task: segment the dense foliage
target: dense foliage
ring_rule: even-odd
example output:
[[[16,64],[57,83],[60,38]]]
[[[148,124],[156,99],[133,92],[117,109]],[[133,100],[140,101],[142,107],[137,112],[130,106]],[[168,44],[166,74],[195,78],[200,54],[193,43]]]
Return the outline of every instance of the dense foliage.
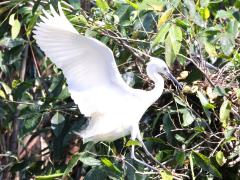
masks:
[[[147,62],[146,54],[164,59],[171,69],[173,73],[184,86],[183,91],[178,91],[170,82],[166,80],[165,91],[161,97],[145,114],[140,123],[141,132],[147,147],[154,156],[167,167],[169,171],[159,169],[159,172],[153,172],[130,159],[130,145],[140,143],[131,141],[126,137],[111,143],[102,142],[94,145],[90,143],[82,145],[80,140],[73,132],[79,130],[86,122],[71,98],[62,72],[48,59],[44,55],[37,45],[32,37],[32,31],[41,14],[43,9],[48,10],[51,3],[57,10],[57,0],[13,0],[0,2],[0,175],[0,179],[22,178],[51,179],[57,178],[76,179],[83,177],[90,179],[142,179],[157,178],[170,179],[174,177],[180,179],[210,179],[217,178],[240,179],[240,145],[239,141],[240,127],[240,55],[239,51],[240,45],[239,33],[240,21],[240,0],[234,0],[140,0],[95,0],[89,1],[71,0],[61,1],[65,14],[77,30],[81,33],[98,39],[106,44],[113,50],[119,69],[126,81],[131,87],[149,90],[154,86],[145,74],[145,66]],[[147,157],[140,146],[137,149],[137,156],[155,167],[159,167]]]

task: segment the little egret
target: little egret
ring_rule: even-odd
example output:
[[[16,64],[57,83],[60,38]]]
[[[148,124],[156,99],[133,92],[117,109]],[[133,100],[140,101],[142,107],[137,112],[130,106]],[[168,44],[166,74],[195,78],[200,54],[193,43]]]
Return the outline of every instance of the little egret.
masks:
[[[151,57],[146,69],[147,74],[151,80],[155,82],[155,87],[151,91],[146,91],[129,87],[122,78],[118,70],[112,51],[104,44],[96,39],[80,35],[68,20],[64,14],[60,5],[58,14],[51,5],[51,15],[43,10],[44,16],[40,17],[42,21],[37,24],[34,31],[34,37],[39,46],[51,60],[55,63],[58,68],[62,69],[63,74],[65,75],[71,97],[78,106],[82,114],[89,118],[89,123],[87,127],[79,133],[85,143],[89,141],[97,142],[102,141],[113,141],[124,136],[131,134],[131,139],[135,141],[136,137],[142,144],[147,155],[154,159],[145,146],[141,137],[138,123],[146,110],[159,98],[163,91],[164,87],[164,80],[161,75],[168,77],[177,85],[181,87],[177,80],[173,77],[164,61],[157,58]],[[132,146],[131,153],[131,157],[138,162],[145,165],[150,168],[157,169],[136,158],[134,152],[134,146]]]

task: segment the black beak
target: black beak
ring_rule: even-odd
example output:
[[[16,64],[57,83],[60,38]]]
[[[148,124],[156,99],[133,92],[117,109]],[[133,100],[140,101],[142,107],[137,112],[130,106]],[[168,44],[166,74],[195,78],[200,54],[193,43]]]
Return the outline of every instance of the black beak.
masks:
[[[183,87],[177,80],[169,71],[167,74],[167,76],[180,91],[181,89],[182,91]]]

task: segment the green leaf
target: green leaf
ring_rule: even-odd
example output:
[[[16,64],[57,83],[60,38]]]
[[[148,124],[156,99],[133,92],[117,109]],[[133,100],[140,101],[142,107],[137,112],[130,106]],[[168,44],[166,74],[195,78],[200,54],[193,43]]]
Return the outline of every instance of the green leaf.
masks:
[[[104,0],[96,0],[96,4],[101,10],[101,11],[105,13],[109,11],[110,7],[109,9],[108,3]]]
[[[138,146],[140,146],[141,148],[142,145],[139,141],[135,140],[131,140],[131,139],[126,143],[126,147],[133,146],[133,145]]]
[[[195,118],[189,110],[185,109],[183,112],[183,121],[182,126],[186,127],[187,126],[191,125],[194,121]]]
[[[232,13],[230,11],[220,10],[218,11],[217,12],[217,13],[215,17],[216,18],[226,19],[231,18],[233,17]]]
[[[165,41],[165,55],[166,63],[169,65],[167,66],[172,66],[179,52],[181,47],[182,35],[182,29],[177,26],[173,24],[170,28],[169,33]]]
[[[29,82],[25,81],[26,82],[21,82],[18,84],[17,85],[15,89],[14,87],[12,94],[15,100],[22,98],[22,97],[26,91],[27,89],[31,88],[33,84]]]
[[[200,3],[201,7],[207,7],[209,5],[210,1],[211,0],[200,0]]]
[[[204,43],[206,52],[208,53],[210,57],[217,57],[217,54],[215,46],[208,42],[206,42]]]
[[[200,101],[202,105],[205,109],[214,109],[215,107],[213,104],[209,103],[209,102],[206,96],[199,91],[197,91],[197,94]]]
[[[218,86],[216,86],[213,91],[213,93],[217,94],[219,96],[225,96],[227,93],[227,88],[222,87]]]
[[[81,153],[76,153],[78,154],[74,154],[72,157],[72,158],[68,163],[67,167],[64,172],[64,176],[65,176],[72,172],[72,169],[76,166],[78,162],[80,157],[81,157]]]
[[[203,92],[197,91],[197,94],[200,101],[204,108],[204,106],[206,106],[209,102],[205,95],[203,94],[201,93]]]
[[[223,52],[226,56],[230,56],[235,46],[234,40],[232,36],[230,35],[232,34],[227,33],[223,33],[221,37],[220,38],[220,42],[221,48]]]
[[[138,4],[134,3],[130,0],[125,0],[126,2],[134,8],[136,9],[140,9],[139,8]]]
[[[163,43],[165,39],[165,37],[169,30],[170,26],[170,25],[169,23],[165,23],[167,24],[163,24],[162,27],[161,25],[156,36],[153,41],[151,46],[154,47],[160,43]]]
[[[88,22],[86,18],[82,15],[77,15],[79,16],[75,16],[69,20],[72,22],[70,23],[77,24],[85,26],[88,25]]]
[[[104,157],[102,159],[101,157],[101,162],[107,167],[113,170],[117,173],[121,173],[121,170],[114,165],[108,158]]]
[[[183,166],[184,165],[185,157],[185,153],[183,152],[178,151],[175,156],[176,160],[178,164],[178,165]]]
[[[160,173],[162,177],[162,180],[173,180],[173,174],[172,176],[171,172],[163,170],[160,172]]]
[[[80,9],[80,5],[81,1],[77,0],[69,0],[69,2],[74,8],[75,9]]]
[[[64,126],[65,117],[61,114],[58,112],[57,111],[53,117],[52,116],[51,123],[51,128],[53,131],[55,135],[55,136],[59,136]]]
[[[219,178],[223,177],[222,176],[220,172],[218,171],[216,167],[214,167],[209,158],[204,155],[200,153],[194,152],[193,150],[193,153],[192,153],[196,163],[197,164],[204,170],[211,173],[213,175]]]
[[[149,10],[162,11],[165,5],[166,4],[162,1],[160,0],[143,0],[143,1],[138,3],[139,10]]]
[[[176,56],[177,54],[178,56],[179,51],[181,47],[182,36],[182,32],[181,28],[175,25],[172,25],[169,31],[170,37],[172,44],[173,50]]]
[[[222,151],[218,151],[216,154],[216,158],[215,156],[217,163],[221,166],[223,166],[226,162],[227,161],[225,157],[224,156],[223,152]]]
[[[220,115],[220,120],[222,124],[223,127],[226,128],[228,124],[230,116],[231,110],[231,103],[230,101],[225,99],[220,108],[220,113],[219,117]]]
[[[41,0],[37,0],[34,4],[33,8],[32,9],[32,14],[34,15],[40,4]]]
[[[178,134],[176,134],[175,137],[175,139],[182,143],[185,143],[185,138],[182,136]]]
[[[87,174],[84,178],[84,180],[103,180],[108,179],[108,175],[104,169],[105,168],[101,167],[97,166],[98,167],[94,167],[90,170],[89,170]]]
[[[21,137],[29,133],[32,133],[35,128],[37,127],[40,122],[40,118],[42,117],[42,113],[34,112],[28,112],[30,113],[25,113],[18,118],[21,119],[23,121],[23,125],[24,125],[20,130],[20,137]]]
[[[93,157],[88,153],[87,152],[84,152],[80,153],[81,155],[79,158],[80,161],[84,164],[90,166],[97,166],[101,164],[100,160],[97,159]]]
[[[191,27],[188,21],[187,20],[177,19],[176,20],[176,25],[185,29],[189,28],[190,27]]]
[[[72,169],[77,165],[78,161],[80,161],[84,164],[90,166],[97,166],[101,164],[99,160],[96,159],[89,155],[89,153],[83,152],[82,153],[78,153],[72,156],[72,158],[69,162],[67,167],[64,172],[64,174],[65,176],[72,172]]]
[[[231,37],[231,41],[232,39],[233,43],[235,43],[234,40],[234,39],[238,37],[239,33],[238,28],[239,30],[239,22],[238,24],[237,20],[233,19],[235,20],[231,20],[227,25],[227,34],[228,32]]]

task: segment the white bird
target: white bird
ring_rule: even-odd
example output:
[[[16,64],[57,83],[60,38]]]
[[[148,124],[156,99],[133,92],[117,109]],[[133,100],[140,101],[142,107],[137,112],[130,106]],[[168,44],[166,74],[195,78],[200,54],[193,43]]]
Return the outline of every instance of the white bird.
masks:
[[[131,134],[131,139],[135,140],[137,138],[142,144],[144,149],[150,157],[154,159],[145,146],[141,137],[139,127],[139,122],[142,116],[149,107],[159,98],[163,91],[164,87],[164,80],[161,74],[174,81],[179,87],[181,86],[171,74],[167,66],[164,61],[157,58],[151,57],[146,69],[147,74],[151,80],[155,82],[155,87],[149,91],[131,88],[123,80],[118,70],[112,51],[104,44],[96,39],[80,35],[68,20],[64,14],[59,4],[59,15],[51,5],[51,15],[43,10],[44,16],[40,17],[42,21],[36,25],[34,32],[34,37],[38,45],[53,62],[61,69],[66,79],[71,97],[78,106],[82,114],[89,118],[89,123],[86,129],[79,132],[80,135],[85,143],[89,141],[97,142],[102,141],[113,141],[127,135]],[[134,146],[132,146],[131,157],[137,161],[153,169],[153,167],[144,162],[137,159],[134,153]]]

